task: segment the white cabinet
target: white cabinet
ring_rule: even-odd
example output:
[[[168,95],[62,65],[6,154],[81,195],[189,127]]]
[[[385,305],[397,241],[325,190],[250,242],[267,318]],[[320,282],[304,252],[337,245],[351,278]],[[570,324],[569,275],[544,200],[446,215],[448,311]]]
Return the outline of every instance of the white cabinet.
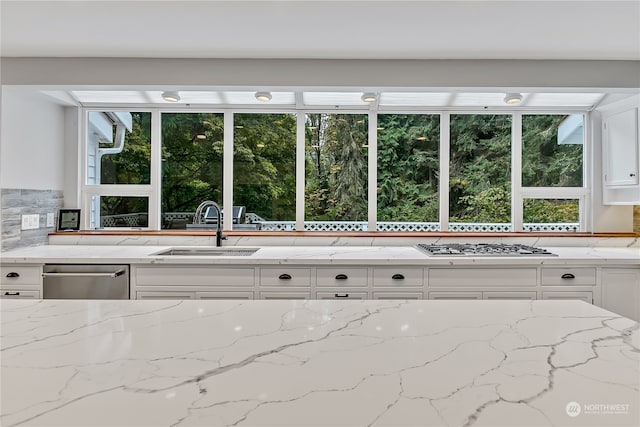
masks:
[[[178,300],[195,299],[195,292],[168,291],[137,291],[136,294],[136,299],[141,300]]]
[[[230,300],[234,299],[245,300],[250,300],[254,299],[254,292],[250,291],[240,291],[236,292],[232,291],[217,291],[213,292],[195,292],[195,299],[208,300]]]
[[[397,268],[373,268],[373,287],[423,287],[423,274],[424,270],[422,268],[408,267],[401,267]]]
[[[367,292],[349,291],[342,291],[338,292],[317,292],[316,299],[321,300],[331,299],[340,300],[344,300],[351,299],[362,300],[367,299]]]
[[[590,304],[593,304],[593,293],[589,291],[551,291],[547,292],[542,292],[542,300],[579,300],[584,301]]]
[[[510,287],[514,288],[527,287],[535,287],[537,283],[537,268],[429,268],[428,281],[429,287]]]
[[[604,185],[608,187],[629,186],[638,185],[638,108],[631,108],[625,110],[616,112],[603,117],[603,139],[604,159],[605,163],[603,168],[604,172]]]
[[[639,178],[640,164],[640,96],[635,96],[611,106],[603,107],[602,115],[603,205],[631,205],[640,203],[640,182]]]
[[[358,267],[332,268],[320,267],[316,271],[316,283],[318,287],[334,287],[338,288],[347,287],[366,287],[368,283],[368,270],[365,266],[364,268]]]
[[[0,266],[0,298],[23,299],[21,298],[37,299],[41,298],[42,280],[42,265],[22,265],[4,264]]]
[[[541,282],[543,286],[596,286],[596,268],[590,267],[569,268],[567,267],[543,267],[541,270]]]
[[[536,291],[526,292],[517,291],[515,292],[508,292],[503,291],[497,292],[493,292],[483,292],[482,294],[484,300],[535,300],[537,296]]]
[[[467,292],[463,291],[445,292],[438,291],[440,292],[429,292],[428,297],[432,300],[482,300],[483,298],[482,292],[471,291]]]
[[[259,274],[260,280],[260,286],[295,287],[309,287],[311,283],[311,268],[280,268],[262,267]]]
[[[260,299],[267,300],[306,300],[310,299],[310,293],[307,291],[290,291],[287,290],[283,291],[274,291],[260,292]]]
[[[636,269],[626,268],[602,268],[602,289],[601,306],[606,309],[613,312],[640,322],[640,268]]]
[[[373,292],[373,299],[384,300],[420,300],[424,298],[423,293],[421,292],[414,292],[398,291],[396,292]]]

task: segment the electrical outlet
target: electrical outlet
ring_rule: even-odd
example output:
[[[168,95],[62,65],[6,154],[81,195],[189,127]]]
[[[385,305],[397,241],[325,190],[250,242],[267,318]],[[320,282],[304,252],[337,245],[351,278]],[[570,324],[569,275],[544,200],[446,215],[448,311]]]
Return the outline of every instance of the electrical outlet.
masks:
[[[46,223],[46,227],[54,227],[54,213],[47,213]]]
[[[22,215],[21,220],[21,229],[23,230],[34,229],[38,229],[39,227],[39,215],[37,214],[34,214],[30,215]]]

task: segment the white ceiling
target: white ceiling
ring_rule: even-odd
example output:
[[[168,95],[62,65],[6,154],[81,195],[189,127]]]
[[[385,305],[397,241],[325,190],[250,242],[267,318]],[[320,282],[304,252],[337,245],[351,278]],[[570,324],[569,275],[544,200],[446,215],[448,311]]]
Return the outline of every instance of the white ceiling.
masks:
[[[1,56],[90,57],[255,58],[444,59],[559,59],[640,60],[640,1],[330,1],[295,0],[291,1],[152,1],[61,1],[1,0]]]

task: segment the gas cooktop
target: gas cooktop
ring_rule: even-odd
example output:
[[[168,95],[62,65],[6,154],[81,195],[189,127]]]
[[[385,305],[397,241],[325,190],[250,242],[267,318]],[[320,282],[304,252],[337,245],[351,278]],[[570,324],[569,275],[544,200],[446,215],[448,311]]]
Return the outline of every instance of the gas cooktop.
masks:
[[[418,244],[417,247],[430,256],[558,256],[550,252],[545,249],[536,247],[518,244],[486,244],[480,243],[478,244]]]

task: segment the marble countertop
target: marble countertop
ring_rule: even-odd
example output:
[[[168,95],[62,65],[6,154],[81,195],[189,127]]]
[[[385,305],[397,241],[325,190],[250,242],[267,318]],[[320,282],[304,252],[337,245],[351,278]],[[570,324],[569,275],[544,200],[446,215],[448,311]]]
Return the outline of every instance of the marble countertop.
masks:
[[[2,384],[0,424],[4,426],[312,426],[593,426],[640,425],[640,324],[580,301],[136,301],[2,300],[0,304]]]
[[[473,265],[592,265],[640,265],[640,247],[545,247],[559,256],[509,257],[456,256],[440,257],[429,256],[411,246],[262,246],[255,254],[248,256],[162,256],[154,254],[177,246],[79,245],[44,245],[19,249],[2,253],[0,259],[4,263],[112,263],[149,264],[248,264],[259,265],[282,264],[343,265],[370,263],[388,265],[420,265],[424,266]]]

